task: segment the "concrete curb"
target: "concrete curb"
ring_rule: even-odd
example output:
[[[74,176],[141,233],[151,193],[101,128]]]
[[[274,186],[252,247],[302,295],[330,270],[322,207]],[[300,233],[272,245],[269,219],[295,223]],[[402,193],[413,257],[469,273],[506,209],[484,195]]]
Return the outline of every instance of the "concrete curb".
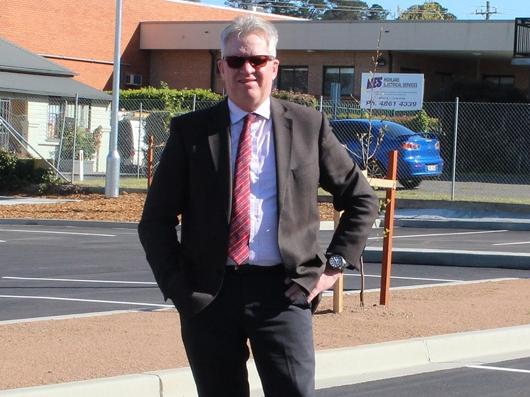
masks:
[[[530,231],[530,220],[508,219],[501,218],[499,219],[476,219],[471,218],[467,219],[457,219],[453,218],[437,219],[421,219],[401,218],[397,217],[394,221],[395,226],[405,227],[426,228],[445,228],[468,229],[485,229],[492,230],[503,229],[515,231]]]
[[[475,251],[453,250],[429,249],[411,249],[393,248],[392,253],[392,262],[395,263],[425,265],[452,266],[478,267],[489,268],[501,268],[525,270],[530,270],[530,254],[493,251]],[[380,263],[382,260],[382,248],[378,247],[366,247],[363,256],[364,262],[371,262]]]
[[[443,364],[443,368],[455,368],[480,361],[487,362],[497,355],[530,356],[530,325],[524,325],[490,330],[468,332],[359,346],[359,347],[318,351],[316,355],[316,378],[317,388],[324,388],[356,383],[361,378],[379,379],[387,377],[389,372],[393,371],[414,369],[414,373],[427,372],[441,368],[436,364]],[[180,368],[138,374],[76,382],[0,391],[0,397],[63,397],[75,395],[77,397],[99,396],[126,397],[195,397],[196,393],[190,368]],[[249,366],[251,396],[263,395],[254,362],[250,361]]]

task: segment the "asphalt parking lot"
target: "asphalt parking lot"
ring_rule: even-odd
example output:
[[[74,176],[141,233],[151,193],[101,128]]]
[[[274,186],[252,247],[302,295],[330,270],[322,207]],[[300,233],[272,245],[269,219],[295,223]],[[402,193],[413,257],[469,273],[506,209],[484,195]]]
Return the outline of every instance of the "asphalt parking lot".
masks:
[[[0,321],[121,310],[153,310],[173,307],[170,302],[164,302],[144,257],[134,228],[125,228],[34,225],[0,225]],[[480,268],[394,264],[392,274],[392,287],[406,287],[456,283],[478,280],[512,277],[529,277],[529,270]],[[410,247],[414,247],[414,243],[424,246],[428,238],[419,236],[431,235],[429,244],[433,245],[435,241],[450,245],[448,231],[415,230],[403,228],[396,231],[396,245],[403,241]],[[380,263],[366,263],[366,289],[374,289],[380,286]],[[350,291],[360,290],[360,278],[358,272],[348,272],[345,277],[345,290]],[[466,239],[476,239],[477,244],[485,244],[485,234],[466,234]],[[323,247],[327,246],[332,233],[323,231],[319,237]],[[376,246],[382,242],[375,230],[369,245]],[[506,239],[506,233],[488,234],[497,238]],[[453,241],[462,242],[462,234],[453,234]],[[444,233],[436,239],[432,236]],[[511,238],[520,238],[514,233]]]

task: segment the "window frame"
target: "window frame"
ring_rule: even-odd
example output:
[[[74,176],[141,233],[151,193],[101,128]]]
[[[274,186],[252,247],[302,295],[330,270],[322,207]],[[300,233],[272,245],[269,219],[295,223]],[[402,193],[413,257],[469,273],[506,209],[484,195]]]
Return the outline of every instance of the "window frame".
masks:
[[[339,82],[342,75],[341,69],[352,69],[352,74],[351,92],[343,93],[343,88],[341,84],[341,97],[346,97],[353,96],[355,91],[355,65],[323,65],[322,91],[322,95],[327,97],[331,96],[331,81],[330,84],[330,88],[329,92],[326,92],[326,73],[328,69],[339,69]]]
[[[277,88],[281,90],[288,91],[292,91],[302,93],[308,93],[309,91],[309,66],[307,65],[279,65],[278,75]],[[305,69],[306,72],[305,91],[297,90],[290,90],[283,87],[282,86],[282,72],[286,69],[293,69],[293,81],[295,81],[296,70],[299,69]]]

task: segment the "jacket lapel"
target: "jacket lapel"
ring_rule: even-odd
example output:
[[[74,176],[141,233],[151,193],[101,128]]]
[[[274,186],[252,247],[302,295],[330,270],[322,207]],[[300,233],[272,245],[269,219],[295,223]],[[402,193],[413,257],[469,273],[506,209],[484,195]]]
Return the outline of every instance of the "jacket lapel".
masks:
[[[278,203],[278,216],[280,216],[283,208],[284,199],[287,185],[291,171],[290,163],[291,159],[292,137],[292,120],[287,109],[278,101],[271,97],[271,111],[273,126],[275,150],[276,154],[277,193]]]
[[[217,183],[219,195],[216,199],[220,200],[221,207],[226,209],[227,222],[229,222],[231,209],[232,195],[232,179],[230,163],[231,150],[230,139],[230,119],[227,99],[225,99],[217,106],[213,108],[211,118],[208,122],[208,141],[212,160],[215,172],[218,177],[215,183]]]

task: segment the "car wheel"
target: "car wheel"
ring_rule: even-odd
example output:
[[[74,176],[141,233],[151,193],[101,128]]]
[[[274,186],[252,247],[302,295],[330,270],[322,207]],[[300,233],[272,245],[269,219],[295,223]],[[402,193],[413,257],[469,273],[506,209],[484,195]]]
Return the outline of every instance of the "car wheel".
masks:
[[[421,179],[415,178],[411,178],[413,179],[407,179],[399,180],[400,183],[404,188],[409,189],[413,189],[419,186],[421,182]]]

